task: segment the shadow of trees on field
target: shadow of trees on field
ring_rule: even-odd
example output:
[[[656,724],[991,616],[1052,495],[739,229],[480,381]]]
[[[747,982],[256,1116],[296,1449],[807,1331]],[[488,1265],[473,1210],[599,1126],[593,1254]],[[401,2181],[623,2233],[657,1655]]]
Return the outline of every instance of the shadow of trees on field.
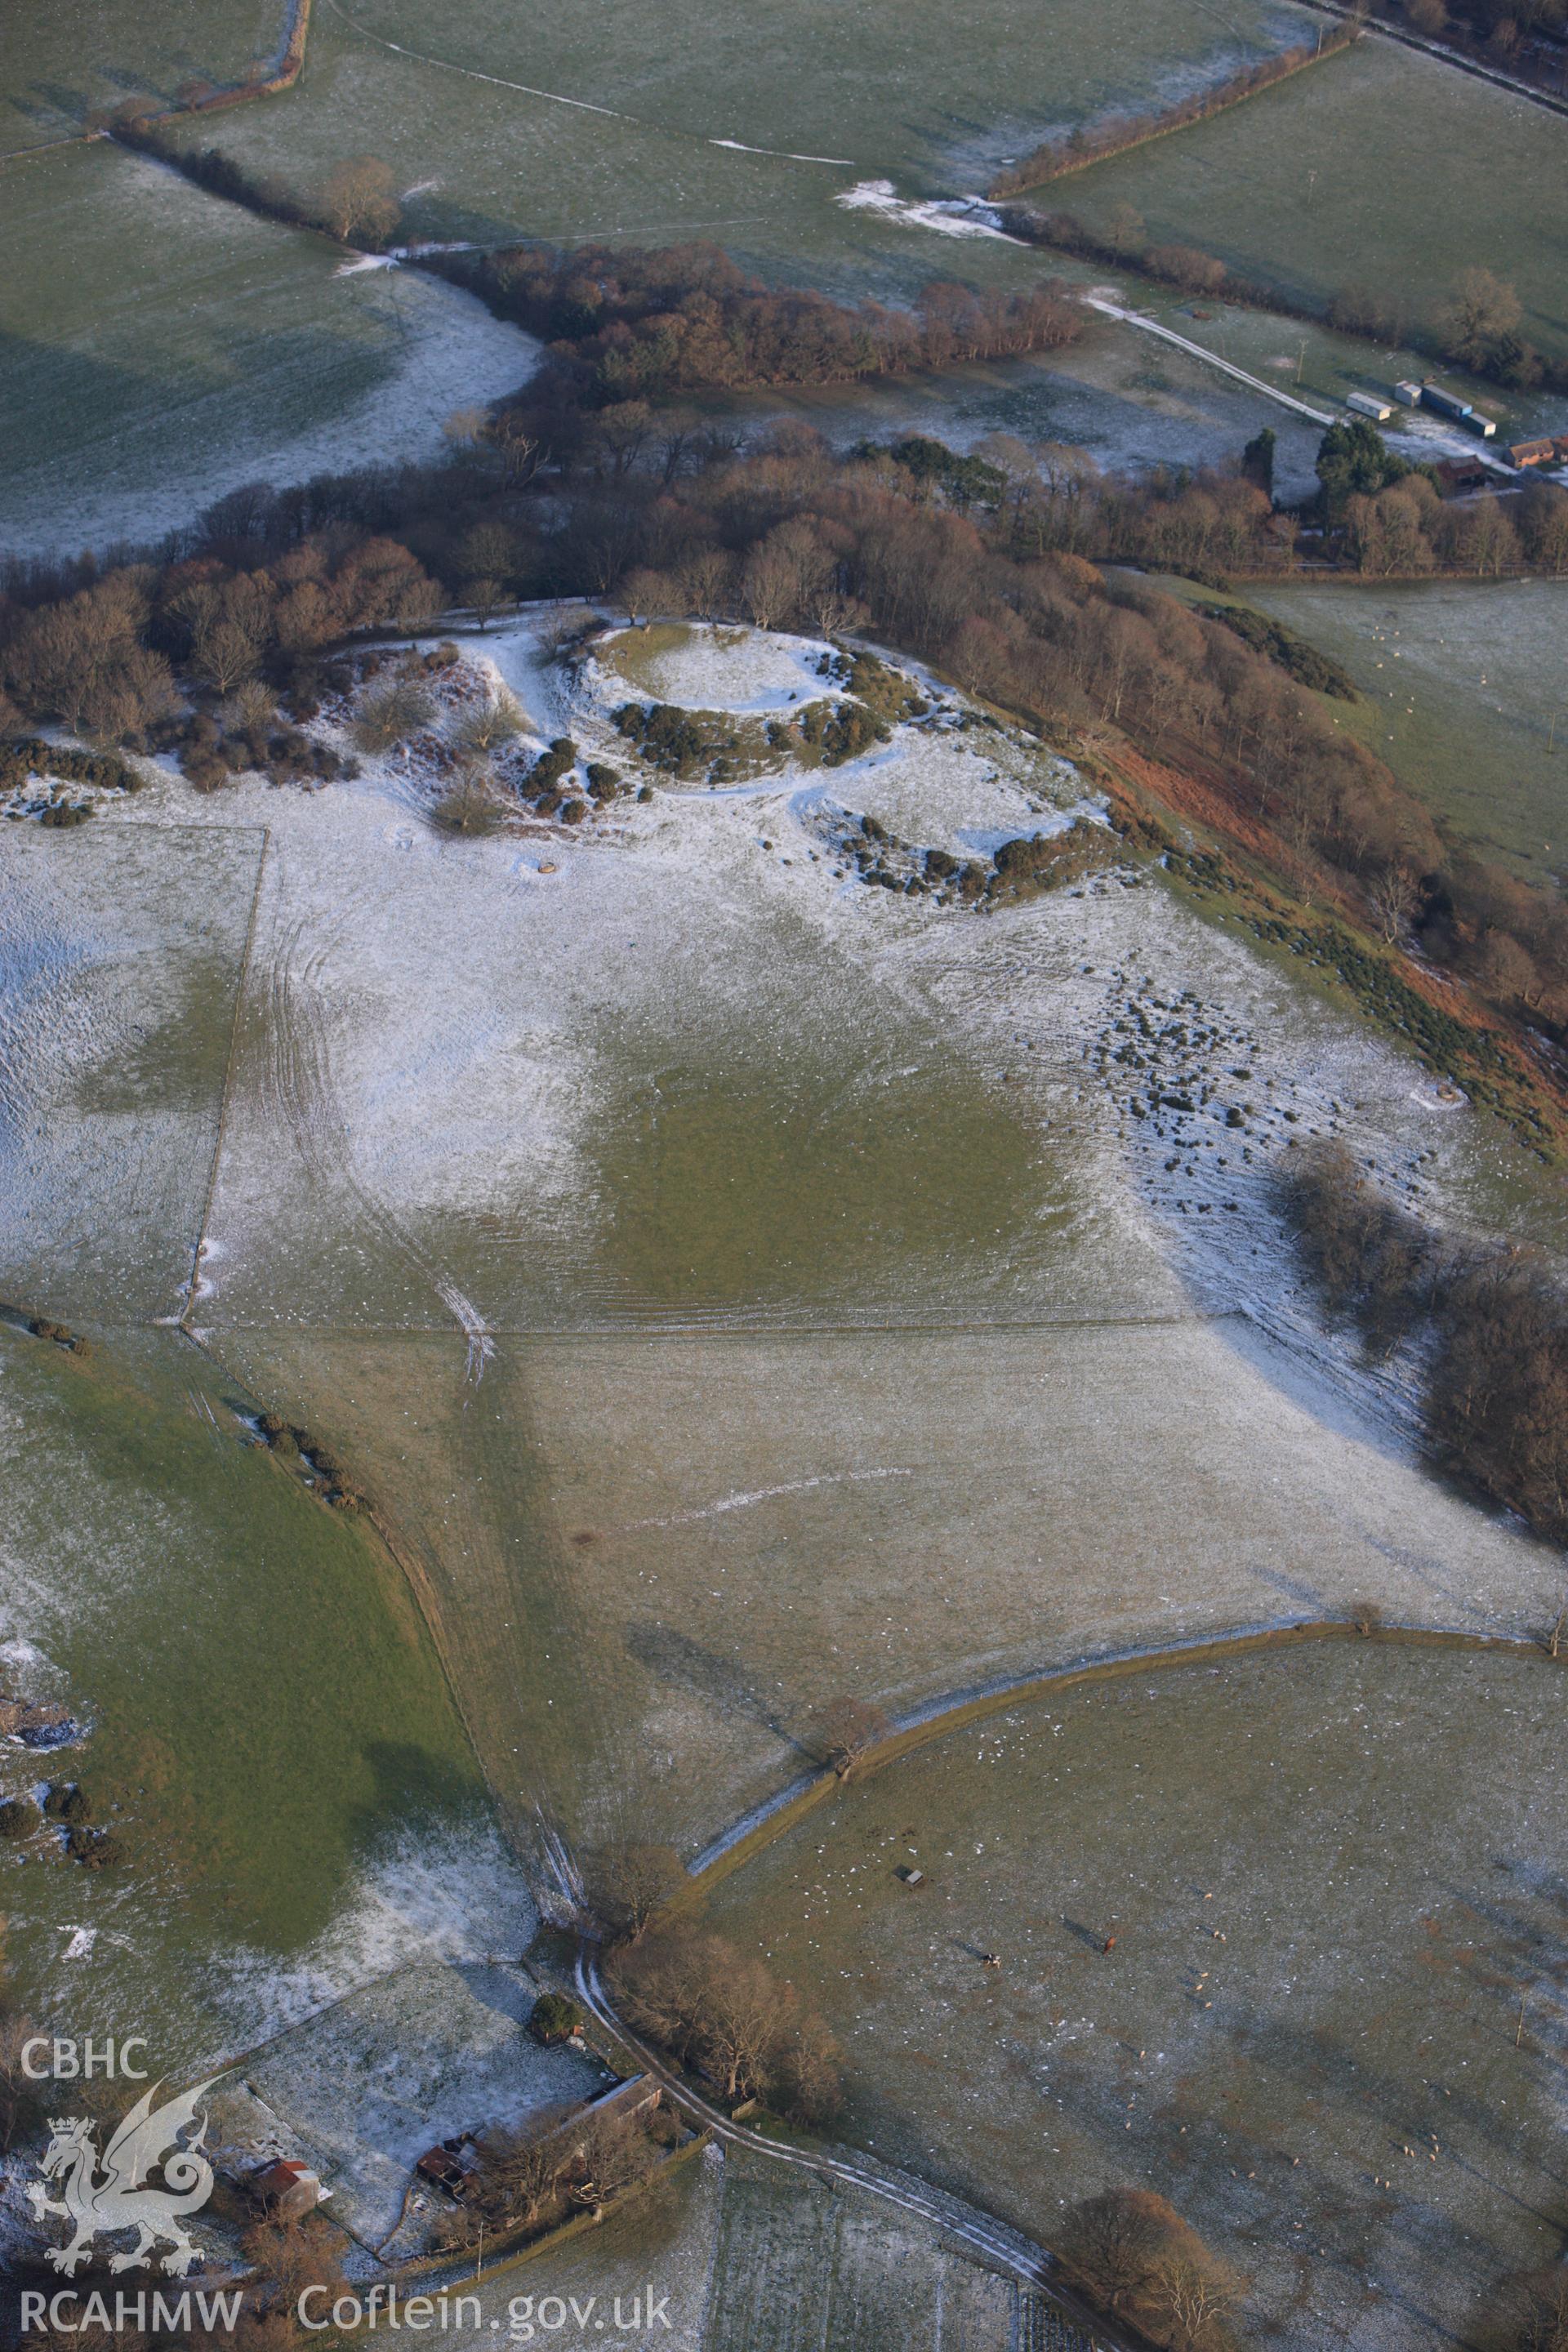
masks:
[[[801,1756],[809,1753],[773,1700],[759,1693],[742,1666],[710,1651],[677,1630],[647,1620],[629,1625],[626,1638],[626,1652],[659,1681],[691,1693],[725,1720],[742,1716],[757,1723]]]

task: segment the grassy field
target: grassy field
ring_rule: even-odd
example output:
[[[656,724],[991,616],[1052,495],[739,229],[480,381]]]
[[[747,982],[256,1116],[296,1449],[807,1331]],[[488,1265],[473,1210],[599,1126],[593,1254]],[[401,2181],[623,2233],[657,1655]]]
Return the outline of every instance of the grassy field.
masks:
[[[1284,623],[1343,666],[1367,699],[1339,715],[1467,841],[1532,881],[1556,877],[1568,863],[1568,694],[1559,657],[1568,617],[1568,583],[1544,581],[1248,588],[1246,600]]]
[[[1526,309],[1525,334],[1558,357],[1568,352],[1568,323],[1560,291],[1568,236],[1562,122],[1543,110],[1391,42],[1372,39],[1205,123],[1079,173],[1047,193],[1049,201],[1103,228],[1119,205],[1131,205],[1144,219],[1152,239],[1191,241],[1247,275],[1318,303],[1346,284],[1366,284],[1424,319],[1468,267],[1487,267],[1515,284]],[[1289,349],[1288,321],[1278,330]]]
[[[1025,1076],[959,1045],[900,959],[868,960],[860,910],[832,891],[814,843],[765,851],[766,824],[788,823],[786,776],[761,801],[660,795],[628,838],[579,836],[572,845],[509,836],[445,849],[426,828],[358,793],[278,807],[215,1211],[216,1316],[225,1325],[327,1324],[335,1329],[449,1325],[454,1286],[499,1332],[647,1323],[852,1321],[1087,1310],[1097,1295],[1134,1302],[1173,1296],[1146,1248],[1127,1257],[1080,1181],[1081,1142],[1068,1126],[1048,1131]],[[387,1055],[421,1072],[429,1116],[416,1127],[382,1080]],[[625,748],[592,710],[542,717],[618,759]],[[999,803],[990,761],[973,757],[966,789],[984,815]],[[542,681],[524,664],[518,682],[536,707]]]
[[[20,13],[9,28],[0,81],[0,158],[70,135],[93,110],[112,108],[129,96],[147,94],[171,103],[183,84],[195,78],[219,84],[238,79],[247,63],[271,55],[280,46],[284,0],[43,0],[43,5]]]
[[[895,176],[908,189],[938,195],[983,185],[996,163],[1051,127],[1219,75],[1242,54],[1259,55],[1291,39],[1304,16],[1265,0],[1245,0],[1220,23],[1169,0],[1098,9],[1087,0],[1057,0],[1024,37],[1006,0],[990,0],[965,18],[962,40],[938,8],[898,9],[888,0],[848,14],[821,0],[797,0],[784,11],[751,0],[718,22],[689,4],[662,22],[656,49],[628,0],[589,22],[565,11],[524,24],[491,0],[468,0],[436,26],[410,0],[344,0],[320,12],[302,82],[280,105],[230,118],[222,135],[232,150],[310,184],[346,149],[381,152],[416,196],[410,216],[426,235],[658,237],[704,233],[780,259],[833,261],[854,248],[857,217],[832,207],[831,195],[858,177]]]
[[[1295,320],[1237,305],[1184,297],[1130,274],[1123,288],[1135,307],[1220,357],[1318,405],[1340,404],[1355,389],[1379,394],[1387,401],[1396,380],[1432,373],[1432,360],[1409,345],[1385,344],[1340,332],[1325,324]],[[1556,430],[1563,406],[1559,394],[1509,391],[1445,364],[1441,378],[1496,419],[1500,441]],[[1402,455],[1418,461],[1468,446],[1468,437],[1426,413],[1397,409],[1384,431]],[[1284,497],[1300,495],[1279,476],[1277,452],[1277,488]],[[1277,428],[1289,425],[1289,412],[1280,410],[1272,417]],[[1147,356],[1150,345],[1139,337],[1140,347]],[[1318,428],[1311,428],[1314,457]]]
[[[59,1318],[174,1316],[184,1304],[216,1138],[221,1092],[249,915],[262,852],[261,828],[146,830],[106,818],[85,829],[51,831],[9,823],[0,836],[0,1041],[5,1062],[4,1127],[0,1127],[0,1297]]]
[[[1411,1621],[1533,1631],[1556,1609],[1554,1559],[1436,1485],[1413,1458],[1399,1376],[1363,1367],[1294,1295],[1268,1171],[1286,1135],[1343,1132],[1418,1198],[1471,1202],[1503,1146],[1487,1127],[1437,1105],[1422,1074],[1280,968],[1192,917],[1163,886],[1113,877],[983,919],[860,887],[836,872],[823,809],[867,807],[908,838],[961,843],[1003,835],[1080,784],[982,729],[931,736],[903,727],[863,765],[734,794],[662,791],[569,836],[527,827],[447,846],[424,821],[418,772],[395,761],[321,794],[242,782],[205,802],[165,776],[95,834],[7,833],[27,954],[54,976],[35,991],[17,1147],[53,1112],[65,1156],[50,1184],[89,1235],[125,1231],[95,1288],[66,1264],[73,1228],[13,1218],[13,1287],[55,1313],[163,1314],[205,1190],[221,1055],[263,822],[269,829],[195,1319],[221,1373],[215,1412],[173,1394],[183,1441],[357,1556],[363,1542],[237,1442],[222,1381],[333,1444],[374,1503],[511,1836],[536,1853],[542,1820],[576,1841],[652,1832],[694,1851],[800,1771],[810,1709],[853,1686],[905,1713],[962,1688],[1113,1649],[1377,1601]],[[141,1005],[133,977],[162,940],[194,960],[207,1019],[166,1022],[146,1083],[192,1116],[160,1131],[169,1211],[146,1232],[116,1215],[119,1195],[163,1197],[114,1156],[131,1058],[96,1006]],[[1205,1103],[1178,1157],[1130,1115],[1112,1051],[1133,997],[1187,1007],[1182,1072]],[[418,1806],[395,1761],[384,1815],[305,1711],[289,1736],[329,1803],[320,1870],[277,1901],[306,1942],[351,1865],[340,1801],[374,1826]],[[605,749],[597,688],[542,661],[523,627],[483,641],[548,735]],[[695,638],[666,652],[698,704],[784,690],[781,649],[731,643],[708,677]],[[246,1568],[243,1585],[307,1693],[337,1662],[335,1628],[279,1614],[270,1582]],[[159,1365],[201,1360],[163,1332],[138,1341]],[[1238,1130],[1222,1125],[1238,1070],[1255,1098]],[[147,1439],[151,1495],[181,1476]],[[255,1706],[292,1709],[257,1666]],[[213,1559],[243,1559],[218,1526]]]
[[[1308,583],[1248,583],[1244,591],[1219,593],[1167,574],[1158,582],[1163,591],[1187,604],[1236,603],[1277,619],[1340,664],[1361,691],[1359,703],[1327,698],[1321,707],[1394,769],[1460,838],[1530,881],[1553,880],[1568,859],[1567,786],[1558,770],[1568,715],[1556,662],[1568,593],[1555,579],[1404,583],[1325,579]]]
[[[344,152],[384,152],[405,188],[408,233],[437,237],[718,237],[773,275],[897,295],[953,269],[1010,285],[1039,276],[1037,258],[984,236],[959,241],[834,203],[868,171],[936,191],[982,184],[998,156],[1063,118],[1142,98],[1289,37],[1289,13],[1263,0],[1230,11],[1227,30],[1171,1],[1121,11],[1113,26],[1086,0],[1056,0],[1050,34],[1020,51],[1003,0],[967,30],[959,59],[898,14],[800,5],[788,20],[748,11],[671,35],[651,65],[642,26],[590,29],[566,8],[521,27],[501,10],[472,4],[432,31],[419,9],[375,6],[317,10],[300,89],[184,130],[311,194]],[[12,422],[0,459],[0,547],[39,551],[163,531],[233,486],[437,450],[446,414],[509,391],[527,373],[529,345],[447,288],[410,273],[335,276],[340,257],[315,239],[245,216],[121,152],[71,148],[0,169],[0,234],[15,261],[0,300],[0,393]],[[89,100],[181,79],[191,68],[189,0],[159,0],[150,22],[105,24],[97,46],[55,12],[29,26],[11,78],[14,146],[65,136]],[[226,0],[212,27],[212,71],[255,53],[276,5]],[[512,80],[611,108],[616,119],[502,86]],[[829,165],[749,154],[723,141],[842,159]],[[385,40],[447,58],[462,74],[380,47]]]
[[[849,16],[810,0],[760,22],[754,6],[666,40],[655,63],[636,31],[563,18],[527,26],[476,0],[434,32],[404,0],[318,9],[302,82],[287,95],[185,128],[310,194],[345,152],[384,153],[404,189],[409,235],[489,242],[519,235],[648,242],[711,236],[766,275],[898,300],[934,276],[1016,286],[1059,267],[1052,257],[838,198],[876,180],[913,199],[973,188],[1043,131],[1158,97],[1298,36],[1316,19],[1258,0],[1219,20],[1176,5],[1090,9],[1088,0],[1058,0],[1025,41],[1003,0],[967,18],[961,44],[883,5]],[[433,450],[450,411],[510,389],[526,372],[528,345],[447,289],[405,273],[336,277],[337,257],[312,239],[244,217],[118,152],[79,147],[0,171],[0,232],[22,259],[0,304],[0,383],[16,421],[0,458],[0,544],[33,549],[157,532],[236,484]],[[1376,233],[1400,286],[1422,307],[1473,257],[1517,275],[1541,341],[1556,348],[1563,331],[1552,289],[1563,242],[1556,124],[1539,110],[1392,46],[1371,43],[1261,100],[1074,180],[1062,197],[1098,219],[1130,190],[1157,234],[1235,239],[1226,257],[1261,267],[1264,247],[1292,285],[1311,289]],[[1082,442],[1113,464],[1222,460],[1266,418],[1258,402],[1194,376],[1194,363],[1138,352],[1105,364],[981,374],[930,399],[996,425]],[[22,139],[73,119],[82,94],[50,67],[63,37],[58,12],[32,26],[16,80]],[[161,0],[145,45],[106,25],[102,50],[126,85],[165,79],[185,61],[184,0]],[[226,0],[220,45],[256,46],[248,0]],[[1447,157],[1452,199],[1430,202],[1425,174],[1431,153]],[[1527,401],[1509,404],[1520,431],[1555,422]]]
[[[58,552],[116,539],[154,540],[240,482],[295,480],[379,458],[438,453],[443,422],[456,407],[513,389],[530,372],[533,345],[453,289],[412,273],[339,274],[342,255],[325,240],[216,202],[170,171],[106,144],[59,150],[0,170],[0,228],[12,257],[0,289],[0,396],[8,422],[0,450],[0,551]]]
[[[1563,1841],[1554,1794],[1568,1761],[1556,1669],[1538,1662],[1356,1644],[1145,1671],[1020,1708],[918,1751],[837,1798],[716,1888],[706,1908],[713,1926],[764,1950],[826,2015],[849,2052],[847,2136],[983,2201],[1049,2242],[1068,2204],[1106,2184],[1156,2188],[1251,2279],[1245,2326],[1288,2348],[1341,2341],[1407,2352],[1468,2336],[1510,2275],[1556,2259],[1562,2238],[1558,2166]],[[893,1873],[912,1855],[927,1878],[912,1892]]]
[[[929,2226],[857,2189],[826,2189],[810,2177],[739,2149],[712,2147],[669,2168],[651,2189],[597,2229],[483,2283],[479,2327],[456,2336],[464,2352],[493,2342],[495,2331],[531,2323],[551,2296],[589,2301],[609,2327],[617,2294],[628,2328],[634,2297],[668,2297],[655,2339],[676,2352],[1013,2352],[1019,2344],[1019,2295],[1009,2282],[960,2255]]]
[[[246,1435],[231,1407],[250,1400],[173,1333],[98,1342],[85,1361],[6,1329],[0,1332],[0,1477],[7,1500],[3,1553],[7,1675],[65,1704],[90,1735],[55,1761],[7,1745],[5,1793],[49,1774],[82,1780],[127,1852],[123,1864],[91,1875],[62,1854],[52,1832],[5,1853],[9,1956],[26,2002],[79,2032],[145,2022],[158,2066],[173,2069],[220,2046],[247,2045],[290,2010],[353,1980],[388,1937],[415,1937],[422,1867],[444,1868],[446,1916],[463,1916],[464,1885],[489,1843],[488,1802],[418,1614],[399,1575],[364,1528],[329,1512]],[[410,1866],[401,1848],[424,1840],[427,1864]]]
[[[982,184],[998,157],[1058,121],[1148,97],[1289,38],[1293,15],[1266,0],[1231,9],[1226,33],[1170,0],[1120,10],[1113,26],[1086,0],[1056,0],[1050,34],[1019,52],[1011,10],[995,0],[959,45],[885,5],[852,16],[805,0],[788,21],[753,10],[669,31],[656,66],[626,3],[626,29],[564,17],[521,26],[503,9],[471,4],[433,30],[421,11],[373,0],[367,9],[317,8],[303,80],[285,97],[191,122],[184,131],[312,194],[344,153],[382,152],[399,174],[411,234],[434,236],[718,237],[773,273],[895,293],[954,268],[1015,284],[1039,265],[1006,244],[911,229],[833,200],[868,173],[940,191]],[[19,260],[0,299],[0,391],[12,422],[0,459],[0,545],[33,551],[158,533],[233,486],[435,450],[447,415],[509,390],[527,373],[529,345],[448,289],[409,275],[335,278],[338,257],[316,240],[257,221],[117,151],[79,146],[0,168],[0,235]],[[121,0],[94,0],[100,41],[57,8],[32,19],[5,73],[14,149],[68,135],[89,102],[177,82],[198,65],[220,76],[270,46],[277,0],[226,0],[196,21],[188,0],[163,0],[131,22]],[[842,158],[826,165],[742,152],[747,146]],[[392,52],[386,42],[441,58],[441,66]],[[585,100],[585,110],[505,84]]]
[[[1551,1558],[1434,1486],[1410,1457],[1408,1401],[1322,1336],[1288,1284],[1268,1165],[1288,1134],[1345,1130],[1410,1181],[1470,1201],[1501,1147],[1435,1106],[1419,1073],[1271,965],[1142,887],[1046,899],[989,921],[921,914],[836,881],[789,776],[752,796],[665,792],[600,833],[437,845],[402,773],[304,800],[257,793],[273,824],[199,1318],[221,1360],[268,1402],[322,1431],[355,1466],[413,1575],[491,1783],[520,1838],[544,1814],[578,1838],[653,1830],[693,1850],[798,1770],[808,1711],[852,1683],[898,1709],[1096,1650],[1346,1605],[1368,1593],[1415,1620],[1531,1628],[1555,1606]],[[1259,1098],[1250,1125],[1174,1181],[1093,1059],[1134,987],[1215,1007],[1206,1090],[1241,1066]],[[903,734],[831,789],[914,838],[960,841],[1029,807],[1002,748]],[[489,642],[545,732],[599,746],[594,696],[531,661],[522,631]],[[696,701],[750,700],[773,673],[740,646],[688,684]],[[253,795],[239,786],[208,821],[245,821]]]
[[[938,2352],[990,2352],[1016,2342],[1017,2293],[1010,2283],[945,2251],[929,2226],[871,2197],[824,2187],[739,2152],[725,2155],[725,2184],[705,2339],[706,2352],[805,2352],[819,2345],[827,2352],[897,2352],[918,2344]]]

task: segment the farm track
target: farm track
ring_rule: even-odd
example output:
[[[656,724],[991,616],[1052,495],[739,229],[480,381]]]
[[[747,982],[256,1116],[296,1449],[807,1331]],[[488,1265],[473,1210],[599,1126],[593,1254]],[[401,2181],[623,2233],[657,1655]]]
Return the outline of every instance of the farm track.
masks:
[[[1085,307],[1153,335],[1243,384],[1247,388],[1314,423],[1329,427],[1335,420],[1332,415],[1300,400],[1246,371],[1202,345],[1140,312],[1088,293],[1081,298]]]
[[[603,2031],[635,2058],[637,2066],[658,2080],[675,2101],[717,2138],[829,2184],[839,2183],[875,2197],[925,2222],[1022,2286],[1051,2302],[1072,2326],[1083,2331],[1089,2352],[1149,2352],[1145,2339],[1128,2334],[1096,2313],[1058,2278],[1056,2258],[1044,2249],[1026,2250],[1028,2241],[974,2209],[960,2210],[960,2200],[925,2190],[908,2175],[890,2179],[879,2172],[824,2150],[807,2151],[789,2147],[745,2126],[709,2104],[624,2024],[605,1990],[592,1949],[580,1946],[574,1974],[580,1999]]]
[[[237,982],[214,1150],[193,1253],[185,1307],[179,1320],[179,1328],[187,1329],[197,1300],[202,1262],[205,1247],[228,1118],[240,1025],[249,974],[270,840],[270,829],[264,826],[239,971]]]
[[[1562,116],[1568,117],[1568,98],[1556,96],[1535,84],[1470,57],[1438,41],[1431,40],[1381,16],[1372,16],[1364,19],[1367,30],[1399,45],[1423,54]],[[1339,0],[1303,0],[1303,5],[1342,22],[1357,12]]]
[[[284,937],[267,977],[268,1062],[266,1080],[283,1111],[300,1154],[318,1183],[345,1191],[368,1225],[440,1299],[468,1341],[467,1378],[477,1384],[494,1354],[493,1340],[479,1311],[395,1215],[360,1180],[331,1074],[330,1037],[321,1007],[323,972],[349,913],[371,905],[387,906],[395,893],[341,910],[338,924],[306,954],[300,954],[308,918],[300,917]]]
[[[966,1319],[764,1322],[669,1317],[658,1320],[629,1315],[623,1320],[566,1325],[485,1325],[489,1339],[518,1339],[534,1344],[646,1338],[651,1340],[697,1337],[736,1339],[918,1335],[983,1335],[996,1331],[1177,1328],[1251,1318],[1248,1309],[1239,1307],[1184,1313],[1164,1312]],[[210,1327],[237,1336],[268,1334],[350,1339],[446,1337],[446,1326],[437,1323],[330,1324],[303,1321],[225,1322],[220,1318]],[[101,1329],[144,1328],[142,1322],[101,1322]]]
[[[1054,2304],[1069,2324],[1086,2331],[1091,2344],[1122,2352],[1147,2352],[1145,2339],[1097,2314],[1059,2280],[1055,2255],[1035,2247],[975,2207],[962,2215],[943,2192],[926,2192],[911,2175],[888,2176],[837,2155],[788,2147],[737,2122],[711,2105],[623,2022],[604,1984],[594,1948],[581,1942],[574,1971],[579,1997],[600,2027],[665,2085],[671,2098],[714,2135],[766,2158],[881,2199],[938,2229],[1026,2288]],[[1409,1627],[1378,1627],[1363,1633],[1352,1624],[1330,1619],[1268,1628],[1148,1651],[1042,1675],[984,1695],[944,1703],[884,1741],[857,1769],[857,1778],[925,1743],[987,1716],[1066,1686],[1247,1654],[1304,1643],[1372,1640],[1393,1645],[1521,1655],[1553,1664],[1544,1643],[1517,1637]],[[840,1784],[828,1771],[758,1819],[754,1814],[709,1848],[692,1867],[692,1895],[772,1843]]]
[[[1529,1636],[1477,1633],[1459,1628],[1380,1625],[1364,1633],[1347,1619],[1283,1621],[1150,1649],[1138,1648],[1014,1678],[929,1702],[866,1754],[856,1768],[855,1778],[882,1769],[911,1750],[989,1717],[1077,1685],[1121,1679],[1162,1668],[1223,1662],[1234,1657],[1321,1642],[1372,1641],[1401,1647],[1445,1649],[1469,1654],[1497,1653],[1557,1664],[1542,1641]],[[781,1791],[705,1846],[689,1867],[692,1885],[678,1892],[680,1905],[701,1897],[716,1874],[726,1874],[774,1841],[833,1792],[839,1783],[828,1770]]]

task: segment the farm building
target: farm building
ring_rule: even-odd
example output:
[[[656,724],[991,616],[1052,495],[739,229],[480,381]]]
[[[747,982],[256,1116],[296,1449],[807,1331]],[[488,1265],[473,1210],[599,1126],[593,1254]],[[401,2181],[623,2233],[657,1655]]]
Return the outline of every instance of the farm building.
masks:
[[[279,2159],[254,2175],[247,2185],[253,2200],[275,2221],[295,2221],[312,2210],[331,2192],[324,2189],[318,2173],[297,2159]]]
[[[1557,466],[1568,462],[1568,435],[1557,435],[1529,440],[1510,446],[1508,453],[1510,463],[1519,469],[1540,466]]]
[[[626,2120],[658,2106],[662,2096],[661,2087],[657,2080],[640,2074],[628,2077],[614,2084],[587,2102],[562,2128],[568,2129],[592,2116],[595,2121],[606,2116]]]
[[[461,2203],[468,2193],[468,2170],[460,2159],[462,2152],[470,2143],[468,2135],[446,2141],[423,2154],[416,2162],[415,2172],[420,2179],[439,2189],[455,2202]]]
[[[1445,498],[1452,498],[1468,491],[1485,488],[1493,477],[1484,462],[1475,458],[1442,458],[1437,461],[1434,468],[1440,494]]]

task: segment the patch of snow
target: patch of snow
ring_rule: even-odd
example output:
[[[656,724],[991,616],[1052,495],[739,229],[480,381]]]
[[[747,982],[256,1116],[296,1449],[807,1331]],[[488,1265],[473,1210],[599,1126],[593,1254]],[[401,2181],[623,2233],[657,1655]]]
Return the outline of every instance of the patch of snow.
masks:
[[[637,1528],[694,1524],[767,1501],[781,1496],[814,1490],[821,1487],[910,1477],[914,1474],[907,1467],[890,1466],[819,1475],[750,1491],[723,1496],[711,1503],[668,1516],[628,1523],[627,1532]]]
[[[823,640],[719,624],[685,625],[681,644],[649,656],[637,667],[646,670],[648,684],[641,687],[602,656],[622,643],[630,656],[637,655],[640,632],[634,628],[603,642],[588,665],[584,681],[605,709],[645,697],[688,708],[755,716],[785,714],[815,700],[842,700],[843,689],[820,675],[817,664],[832,657],[832,648]]]
[[[1000,215],[994,208],[975,197],[931,200],[906,200],[899,197],[893,182],[887,179],[865,180],[837,195],[833,201],[847,209],[868,212],[900,225],[960,238],[986,237],[1018,245],[1024,242],[1003,230]]]

